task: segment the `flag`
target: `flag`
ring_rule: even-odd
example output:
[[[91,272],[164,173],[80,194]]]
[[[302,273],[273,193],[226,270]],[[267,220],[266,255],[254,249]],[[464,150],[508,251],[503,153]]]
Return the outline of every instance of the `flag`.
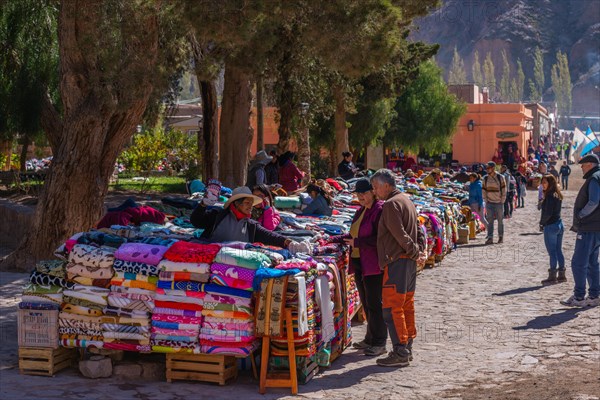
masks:
[[[581,155],[582,156],[584,156],[591,152],[593,149],[600,145],[600,142],[593,131],[592,130],[588,124],[588,126],[585,134],[587,139],[589,139],[589,143],[585,144],[586,145],[582,148]]]
[[[573,160],[571,161],[577,162],[581,158],[584,148],[592,141],[582,131],[577,128],[574,129],[572,154]]]

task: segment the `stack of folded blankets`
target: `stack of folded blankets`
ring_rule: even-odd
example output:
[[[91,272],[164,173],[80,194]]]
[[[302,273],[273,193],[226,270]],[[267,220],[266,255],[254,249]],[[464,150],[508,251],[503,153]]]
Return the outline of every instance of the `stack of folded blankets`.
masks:
[[[113,268],[115,249],[110,247],[98,247],[94,245],[67,243],[69,252],[66,270],[68,281],[76,283],[72,288],[63,291],[63,301],[62,310],[59,315],[59,332],[62,345],[68,347],[79,347],[82,342],[92,342],[103,343],[104,336],[101,328],[103,312],[107,304],[110,280],[114,273]]]
[[[204,286],[209,280],[210,265],[220,249],[220,245],[195,243],[179,241],[172,245],[164,255],[164,259],[159,264],[160,270],[155,297],[155,307],[152,319],[151,338],[152,350],[156,352],[175,352],[200,353],[199,337],[205,293]]]
[[[105,348],[131,351],[150,352],[150,320],[154,307],[154,299],[158,274],[158,265],[168,248],[162,245],[141,243],[125,243],[115,252],[114,275],[111,281],[111,291],[108,297],[108,303],[105,309],[107,315],[102,325],[105,341]]]
[[[246,356],[250,354],[256,347],[253,307],[252,303],[253,289],[252,284],[257,270],[271,265],[271,259],[264,253],[241,248],[223,247],[217,255],[210,269],[211,275],[210,284],[205,285],[204,307],[202,312],[204,319],[200,334],[200,342],[202,346],[202,353],[211,354],[224,354]]]
[[[47,261],[41,261],[37,263],[35,268],[30,275],[29,284],[24,287],[21,301],[18,309],[51,310],[59,310],[63,300],[63,290],[75,288],[75,283],[66,281],[66,274],[65,270],[66,262],[58,260],[51,260]]]

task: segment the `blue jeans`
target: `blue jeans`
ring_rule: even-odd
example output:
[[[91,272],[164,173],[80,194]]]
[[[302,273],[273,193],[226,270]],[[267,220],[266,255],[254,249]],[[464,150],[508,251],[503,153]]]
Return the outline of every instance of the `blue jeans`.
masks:
[[[568,181],[569,177],[567,176],[561,175],[561,185],[563,190],[568,190]]]
[[[504,233],[503,219],[504,219],[504,203],[486,203],[486,218],[488,222],[487,231],[487,239],[493,238],[494,225],[494,221],[497,220],[498,222],[498,234],[501,238]]]
[[[558,269],[563,270],[565,269],[565,259],[562,250],[562,243],[564,228],[561,219],[555,223],[545,226],[543,231],[544,235],[544,242],[550,258],[550,270],[556,270],[558,264]]]
[[[577,233],[575,248],[571,263],[572,272],[575,284],[574,293],[575,297],[580,299],[585,297],[586,289],[586,278],[588,285],[588,293],[589,297],[598,297],[600,294],[600,266],[599,262],[600,240],[600,232],[586,232],[584,233]]]

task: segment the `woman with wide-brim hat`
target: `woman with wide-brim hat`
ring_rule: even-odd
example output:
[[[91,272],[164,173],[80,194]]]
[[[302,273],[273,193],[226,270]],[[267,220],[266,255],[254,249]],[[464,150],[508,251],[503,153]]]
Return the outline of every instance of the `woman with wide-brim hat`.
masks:
[[[197,228],[204,229],[201,238],[214,242],[237,241],[251,243],[259,242],[264,244],[286,248],[295,254],[300,252],[310,254],[312,253],[312,248],[309,242],[295,242],[265,228],[250,218],[253,207],[262,203],[263,199],[254,195],[250,189],[244,186],[234,189],[231,196],[225,203],[223,208],[211,207],[216,203],[220,189],[220,184],[216,181],[210,181],[206,196],[194,210],[190,218],[191,223]]]

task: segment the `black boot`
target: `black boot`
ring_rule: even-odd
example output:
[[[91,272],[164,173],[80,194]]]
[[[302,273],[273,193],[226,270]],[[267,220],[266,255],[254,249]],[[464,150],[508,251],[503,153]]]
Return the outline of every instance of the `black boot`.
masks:
[[[557,283],[562,283],[567,282],[567,279],[565,273],[566,273],[565,269],[559,269],[558,272]]]
[[[406,348],[408,350],[409,354],[409,361],[413,361],[413,354],[412,350],[413,340],[414,339],[410,338],[407,343]]]
[[[557,278],[557,270],[553,269],[549,269],[548,271],[549,273],[548,278],[544,280],[541,282],[543,286],[552,285],[558,283]]]

